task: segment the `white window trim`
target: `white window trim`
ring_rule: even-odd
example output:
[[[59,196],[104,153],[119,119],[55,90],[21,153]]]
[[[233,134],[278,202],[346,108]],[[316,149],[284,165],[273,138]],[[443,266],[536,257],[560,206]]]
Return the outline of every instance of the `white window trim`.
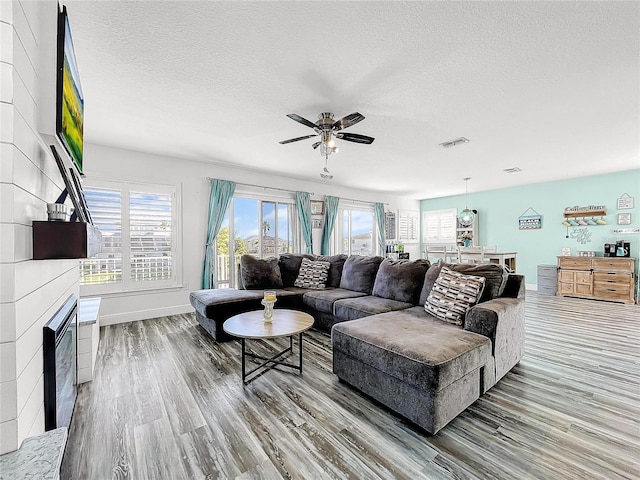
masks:
[[[182,211],[181,196],[181,184],[160,184],[110,180],[87,177],[83,182],[85,188],[103,188],[121,191],[122,224],[121,229],[123,239],[122,245],[123,281],[118,283],[87,285],[80,285],[80,296],[104,295],[135,292],[144,292],[177,288],[183,288],[182,235],[182,215],[177,214]],[[173,199],[172,206],[172,246],[171,250],[172,266],[172,278],[165,280],[135,282],[130,280],[128,267],[125,275],[124,265],[130,261],[129,212],[129,195],[131,191],[142,193],[155,193],[172,195]],[[127,242],[123,241],[127,238]]]
[[[374,205],[369,203],[359,203],[340,200],[335,224],[330,243],[330,254],[334,255],[338,253],[342,253],[342,240],[344,237],[344,231],[343,218],[345,210],[353,210],[371,212],[372,216],[372,255],[377,255],[378,249],[378,240],[377,223],[375,217]],[[349,252],[344,254],[351,255],[351,243],[349,246]]]

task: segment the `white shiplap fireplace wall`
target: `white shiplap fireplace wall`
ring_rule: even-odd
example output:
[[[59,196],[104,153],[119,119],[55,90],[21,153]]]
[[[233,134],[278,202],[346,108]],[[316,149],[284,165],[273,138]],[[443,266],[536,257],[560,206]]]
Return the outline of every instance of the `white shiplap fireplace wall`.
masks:
[[[71,293],[79,295],[78,260],[32,260],[32,220],[46,220],[46,203],[55,201],[62,189],[63,183],[54,160],[48,152],[48,147],[38,132],[39,55],[55,55],[55,42],[42,41],[39,34],[41,21],[55,21],[56,2],[45,3],[29,1],[2,1],[0,6],[0,300],[0,454],[17,449],[24,439],[44,431],[42,343],[42,328]]]

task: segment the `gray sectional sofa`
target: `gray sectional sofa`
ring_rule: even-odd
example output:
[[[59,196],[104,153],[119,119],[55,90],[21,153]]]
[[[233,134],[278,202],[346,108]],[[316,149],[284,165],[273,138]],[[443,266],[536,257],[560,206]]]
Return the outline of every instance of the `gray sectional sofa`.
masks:
[[[507,273],[498,265],[459,265],[439,263],[431,266],[427,260],[409,261],[357,256],[323,256],[284,254],[278,259],[261,260],[243,255],[239,267],[240,289],[201,290],[191,293],[190,300],[200,324],[219,342],[230,339],[221,328],[225,320],[238,313],[262,308],[260,303],[265,289],[275,289],[278,297],[276,308],[288,308],[306,311],[315,318],[314,327],[332,333],[333,369],[338,378],[433,434],[439,430],[475,401],[519,362],[524,353],[524,277]],[[461,274],[485,277],[485,286],[479,302],[467,311],[463,325],[455,325],[436,318],[425,311],[424,305],[444,265]],[[311,290],[294,286],[303,257],[330,263],[326,288]]]

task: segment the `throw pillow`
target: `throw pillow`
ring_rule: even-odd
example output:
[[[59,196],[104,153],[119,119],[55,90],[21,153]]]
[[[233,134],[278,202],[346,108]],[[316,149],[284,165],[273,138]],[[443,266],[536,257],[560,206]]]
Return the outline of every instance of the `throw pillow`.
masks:
[[[364,293],[370,295],[373,287],[376,275],[383,258],[379,256],[368,256],[350,255],[345,263],[340,283],[340,288]]]
[[[420,259],[411,261],[407,260],[392,260],[387,258],[380,265],[375,280],[372,295],[402,302],[417,304],[420,291],[424,282],[426,272],[430,264],[428,260]]]
[[[331,256],[325,255],[320,255],[315,258],[316,261],[325,261],[330,263],[330,267],[327,281],[326,283],[327,287],[339,287],[343,270],[344,265],[347,259],[347,255],[341,254]]]
[[[466,275],[453,271],[447,267],[443,266],[437,279],[429,295],[425,304],[425,311],[442,320],[458,325],[462,325],[467,311],[478,302],[482,294],[485,283],[485,277]]]
[[[303,257],[298,276],[294,283],[295,287],[314,289],[324,289],[328,278],[328,274],[330,266],[330,262],[316,261],[312,261]]]
[[[303,258],[307,258],[311,260],[315,260],[315,255],[309,254],[292,254],[286,253],[280,255],[278,263],[280,268],[283,285],[283,287],[292,287],[298,275],[301,264]]]
[[[272,258],[262,259],[246,254],[241,256],[240,263],[240,273],[242,285],[244,289],[257,289],[282,288],[283,286],[281,274],[277,258],[273,257]]]

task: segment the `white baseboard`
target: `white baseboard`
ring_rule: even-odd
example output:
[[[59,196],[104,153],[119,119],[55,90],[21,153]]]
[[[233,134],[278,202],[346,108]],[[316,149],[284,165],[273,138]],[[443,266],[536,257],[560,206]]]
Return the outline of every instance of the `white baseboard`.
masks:
[[[528,290],[537,291],[537,284],[525,284],[525,289]]]
[[[194,308],[189,304],[168,307],[144,310],[107,315],[100,315],[100,326],[118,324],[141,320],[145,320],[164,316],[181,314],[194,312]]]

